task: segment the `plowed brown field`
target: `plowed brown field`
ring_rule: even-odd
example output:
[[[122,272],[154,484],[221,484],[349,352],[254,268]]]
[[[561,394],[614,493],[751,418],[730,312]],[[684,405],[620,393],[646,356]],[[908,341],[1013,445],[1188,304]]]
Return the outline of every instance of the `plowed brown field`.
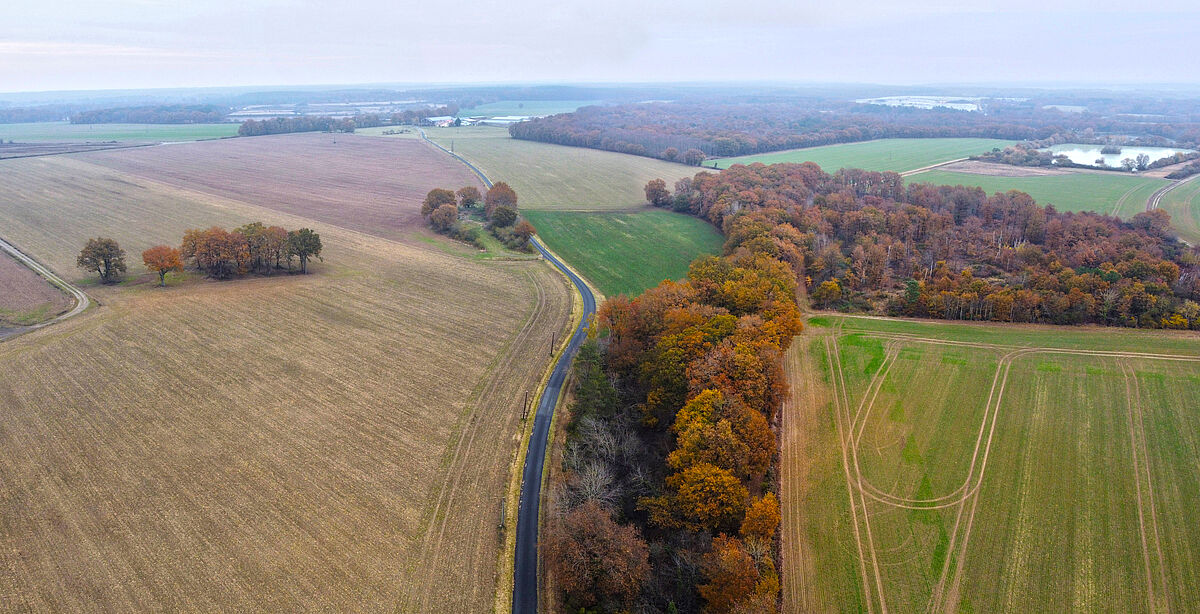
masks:
[[[0,344],[0,594],[5,609],[41,611],[481,611],[490,609],[497,575],[499,506],[516,449],[523,391],[537,386],[553,332],[561,336],[571,309],[566,281],[542,262],[481,262],[455,255],[461,248],[390,240],[413,232],[411,213],[425,185],[460,185],[470,177],[398,141],[371,139],[369,147],[356,147],[352,137],[296,135],[161,147],[99,155],[0,162],[0,233],[62,274],[78,280],[73,259],[86,236],[111,235],[129,252],[132,275],[142,272],[136,254],[154,243],[175,243],[186,228],[253,221],[315,228],[323,238],[325,263],[313,263],[311,275],[214,282],[193,279],[162,290],[146,284],[89,289],[102,305],[70,320]]]

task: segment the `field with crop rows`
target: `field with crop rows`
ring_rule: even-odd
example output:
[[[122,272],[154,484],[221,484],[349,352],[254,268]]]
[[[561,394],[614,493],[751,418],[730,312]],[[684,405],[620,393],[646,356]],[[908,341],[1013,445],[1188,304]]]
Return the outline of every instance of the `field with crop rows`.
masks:
[[[107,141],[162,142],[191,141],[236,136],[240,125],[235,123],[203,124],[74,124],[67,122],[41,122],[35,123],[0,124],[0,139],[21,142],[62,141]]]
[[[884,139],[864,142],[840,144],[752,155],[718,159],[706,162],[705,166],[723,169],[735,164],[749,164],[757,162],[765,164],[814,162],[827,172],[832,173],[843,167],[861,168],[866,170],[903,172],[983,153],[989,152],[994,148],[1003,148],[1012,145],[1013,141],[976,138],[930,138],[926,139]]]
[[[720,253],[724,238],[709,224],[695,217],[661,210],[648,210],[634,213],[526,211],[525,215],[536,227],[541,238],[548,247],[572,265],[608,297],[623,294],[634,296],[666,279],[681,279],[686,276],[691,261],[702,255]]]
[[[417,241],[396,242],[389,235],[422,232],[398,223],[372,234],[364,221],[376,215],[351,176],[342,198],[324,173],[249,177],[219,163],[208,142],[173,164],[109,158],[96,165],[89,155],[5,161],[0,176],[0,225],[4,236],[70,279],[83,278],[73,259],[87,236],[111,235],[129,252],[131,279],[122,285],[87,289],[101,305],[59,324],[0,343],[0,443],[7,452],[0,457],[0,591],[7,609],[39,611],[296,611],[480,611],[490,609],[498,576],[500,506],[517,446],[523,394],[537,387],[544,365],[527,357],[547,353],[553,334],[561,338],[571,307],[566,281],[542,262],[475,261]],[[176,243],[185,229],[256,221],[318,230],[326,248],[307,276],[280,275],[223,282],[186,278],[165,289],[154,288],[136,255],[151,243]],[[349,169],[348,155],[370,172],[387,167],[434,185],[457,182],[394,152],[380,162],[351,147],[330,151],[302,136],[276,144],[291,155]],[[268,154],[231,148],[228,155],[250,169],[288,167]],[[394,204],[399,220],[412,219],[413,203],[399,192]],[[310,206],[292,194],[323,195]],[[202,178],[207,163],[223,180]],[[146,175],[112,169],[120,164]]]
[[[1195,334],[1140,334],[1135,332],[962,325],[830,317],[814,319],[789,353],[787,364],[794,395],[785,408],[783,433],[784,593],[786,611],[1148,611],[1194,611],[1200,582],[1200,532],[1187,522],[1200,512],[1200,481],[1192,468],[1200,461],[1199,425],[1190,409],[1200,402],[1200,341]]]
[[[454,128],[424,128],[430,138],[474,163],[493,181],[506,181],[517,191],[522,209],[587,210],[628,210],[645,206],[644,184],[659,177],[673,185],[676,180],[694,175],[699,169],[654,159],[611,152],[512,139],[505,128],[482,126]],[[403,134],[399,137],[413,138],[414,134]]]
[[[906,178],[909,183],[924,182],[942,185],[978,186],[989,194],[1011,190],[1026,192],[1042,205],[1052,204],[1060,211],[1092,211],[1127,219],[1145,210],[1147,201],[1155,191],[1170,182],[1163,179],[1134,176],[1122,173],[1086,172],[1068,172],[1038,176],[1006,177],[957,172],[935,169]]]
[[[80,159],[144,177],[309,218],[392,239],[400,239],[421,226],[420,204],[429,190],[439,187],[454,189],[468,185],[483,188],[477,177],[458,161],[420,140],[382,139],[342,134],[298,133],[129,150],[98,152]]]

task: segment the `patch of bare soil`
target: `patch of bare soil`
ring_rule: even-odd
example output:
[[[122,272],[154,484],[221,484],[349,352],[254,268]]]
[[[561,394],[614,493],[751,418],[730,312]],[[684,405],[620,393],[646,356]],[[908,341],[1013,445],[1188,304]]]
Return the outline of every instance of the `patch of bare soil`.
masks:
[[[36,273],[0,251],[0,326],[19,324],[32,324],[60,313],[71,306],[71,298],[48,283]],[[22,316],[33,317],[44,313],[44,318],[39,317],[28,321]]]
[[[1063,169],[1040,167],[1026,167],[969,160],[968,161],[958,162],[941,167],[941,170],[972,174],[1005,177],[1029,177],[1068,174],[1073,172]]]

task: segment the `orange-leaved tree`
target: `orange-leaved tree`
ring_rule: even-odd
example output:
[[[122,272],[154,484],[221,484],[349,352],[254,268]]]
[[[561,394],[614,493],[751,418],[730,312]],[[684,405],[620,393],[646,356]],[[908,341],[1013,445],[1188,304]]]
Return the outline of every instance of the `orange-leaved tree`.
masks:
[[[603,599],[628,599],[638,594],[650,573],[648,547],[635,527],[622,526],[613,521],[609,512],[593,500],[584,503],[563,517],[551,522],[547,534],[547,549],[546,564],[554,574],[556,584],[567,594],[575,605],[585,607],[591,606]]]
[[[142,256],[143,262],[148,269],[158,274],[161,286],[165,286],[165,275],[172,271],[183,271],[183,265],[180,250],[166,245],[158,245],[143,251]]]
[[[656,525],[667,528],[679,528],[694,531],[737,529],[743,519],[748,490],[730,471],[708,463],[698,463],[666,478],[667,493],[658,497],[643,498],[639,505],[650,513],[651,521]]]
[[[739,602],[753,595],[759,582],[759,571],[752,556],[748,553],[738,539],[721,534],[713,540],[711,551],[703,557],[702,571],[707,582],[698,586],[698,591],[707,603],[707,611],[722,613],[731,611]]]

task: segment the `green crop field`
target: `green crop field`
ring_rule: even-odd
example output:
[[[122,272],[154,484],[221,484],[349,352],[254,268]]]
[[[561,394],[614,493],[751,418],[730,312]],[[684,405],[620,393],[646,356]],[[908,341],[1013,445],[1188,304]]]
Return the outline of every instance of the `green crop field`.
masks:
[[[1040,204],[1052,204],[1060,211],[1092,211],[1127,218],[1145,210],[1147,200],[1158,189],[1167,184],[1167,180],[1116,173],[1083,172],[1023,177],[1005,177],[946,171],[936,169],[908,177],[909,182],[924,182],[942,185],[954,185],[977,186],[989,193],[1017,190],[1028,193]]]
[[[699,169],[654,159],[611,152],[512,139],[505,128],[486,126],[453,128],[424,128],[430,138],[474,163],[493,181],[506,181],[517,191],[522,209],[591,210],[629,210],[645,206],[644,184],[653,179],[662,178],[672,185],[678,179],[694,175]],[[381,135],[385,128],[358,131],[366,135]],[[415,132],[395,135],[402,138],[420,137]]]
[[[1200,178],[1194,178],[1172,190],[1162,197],[1160,207],[1171,215],[1172,223],[1180,237],[1194,245],[1200,243]]]
[[[634,296],[666,279],[681,279],[686,275],[690,262],[700,255],[719,253],[724,240],[711,225],[695,217],[661,210],[648,210],[636,213],[605,213],[538,211],[526,211],[525,215],[536,227],[545,245],[562,257],[607,296],[622,294]]]
[[[19,142],[73,141],[137,141],[146,142],[169,141],[189,141],[236,136],[239,125],[235,123],[170,125],[166,124],[73,124],[66,122],[42,122],[38,123],[0,124],[0,140],[13,140]]]
[[[524,101],[507,100],[479,105],[473,108],[461,109],[457,116],[466,117],[479,117],[548,115],[572,112],[583,106],[599,104],[601,101],[591,100],[540,100]]]
[[[1200,418],[1192,409],[1200,404],[1200,338],[1192,333],[1141,333],[1134,331],[1000,326],[879,320],[832,316],[813,319],[789,352],[787,365],[794,392],[783,413],[782,497],[785,610],[988,612],[1011,611],[1195,611],[1200,605],[1200,532],[1190,520],[1200,511]]]
[[[852,167],[875,171],[892,171],[903,172],[987,152],[1014,144],[1014,141],[974,138],[931,138],[927,139],[886,139],[856,143],[841,144],[713,160],[704,165],[722,169],[734,164],[748,164],[759,162],[766,164],[814,162],[830,173],[844,167]]]

